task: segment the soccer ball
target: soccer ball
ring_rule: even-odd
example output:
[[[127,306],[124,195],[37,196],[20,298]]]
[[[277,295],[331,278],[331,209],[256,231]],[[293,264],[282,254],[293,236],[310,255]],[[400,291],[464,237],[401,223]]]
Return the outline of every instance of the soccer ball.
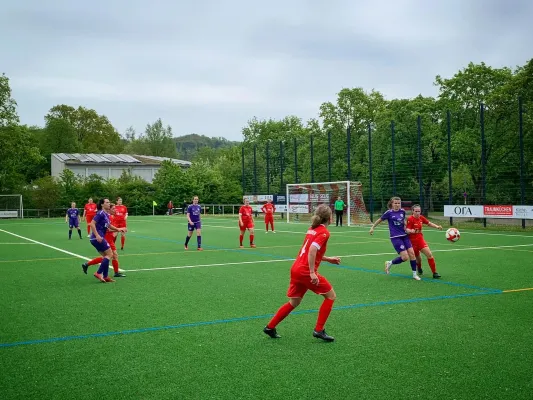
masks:
[[[446,239],[451,242],[455,242],[459,240],[460,238],[460,232],[455,228],[449,228],[446,232]]]

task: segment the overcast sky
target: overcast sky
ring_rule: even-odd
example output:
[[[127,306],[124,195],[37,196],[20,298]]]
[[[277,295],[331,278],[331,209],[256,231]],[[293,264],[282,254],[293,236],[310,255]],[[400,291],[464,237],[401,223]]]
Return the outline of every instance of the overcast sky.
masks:
[[[297,115],[305,121],[317,116],[321,102],[335,101],[336,95],[344,86],[380,90],[388,99],[438,95],[433,81],[437,73],[449,78],[470,62],[484,62],[495,67],[522,65],[533,56],[533,2],[528,0],[436,0],[330,0],[255,1],[247,0],[205,1],[161,0],[152,2],[136,0],[81,1],[67,0],[8,0],[3,2],[0,14],[0,73],[5,72],[9,78],[22,124],[43,125],[46,112],[55,104],[82,105],[107,116],[121,134],[131,125],[139,132],[158,118],[172,126],[175,136],[195,133],[241,140],[241,131],[251,117],[280,119],[287,115]]]

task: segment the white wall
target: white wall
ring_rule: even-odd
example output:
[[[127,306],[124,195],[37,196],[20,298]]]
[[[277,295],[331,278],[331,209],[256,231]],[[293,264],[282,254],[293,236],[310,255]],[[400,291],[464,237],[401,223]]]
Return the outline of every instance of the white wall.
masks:
[[[122,168],[118,167],[101,167],[94,165],[89,166],[77,165],[66,165],[53,157],[52,158],[52,176],[58,177],[65,168],[70,169],[75,175],[79,175],[83,178],[87,177],[92,174],[96,174],[107,180],[107,179],[112,178],[118,179],[122,175],[123,171],[127,171],[130,167],[126,167]],[[133,176],[138,176],[150,183],[151,183],[159,167],[147,166],[145,167],[139,166],[131,168]]]

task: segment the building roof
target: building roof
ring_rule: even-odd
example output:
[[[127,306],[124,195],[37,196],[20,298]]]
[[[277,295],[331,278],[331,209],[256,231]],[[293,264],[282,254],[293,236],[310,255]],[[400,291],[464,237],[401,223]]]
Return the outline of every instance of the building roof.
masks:
[[[107,165],[111,164],[116,165],[159,165],[166,160],[182,166],[190,166],[192,162],[165,157],[139,155],[119,154],[95,154],[91,153],[87,154],[73,153],[53,153],[52,156],[67,164],[96,164]]]

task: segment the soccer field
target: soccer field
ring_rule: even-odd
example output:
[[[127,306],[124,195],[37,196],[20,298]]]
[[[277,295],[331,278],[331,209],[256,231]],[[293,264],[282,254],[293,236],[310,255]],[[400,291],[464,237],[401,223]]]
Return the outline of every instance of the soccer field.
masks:
[[[337,340],[330,344],[311,337],[322,298],[309,292],[297,309],[277,327],[282,339],[271,340],[261,330],[286,298],[291,263],[302,244],[307,225],[276,222],[277,234],[265,234],[262,221],[256,221],[256,249],[249,248],[247,233],[244,249],[239,249],[237,220],[205,216],[202,223],[203,252],[197,252],[195,235],[185,251],[186,219],[182,216],[129,218],[125,251],[119,251],[119,261],[127,276],[103,285],[91,275],[98,268],[93,265],[85,276],[80,263],[97,255],[85,234],[80,241],[75,230],[69,242],[68,228],[62,219],[0,221],[0,398],[5,399],[399,399],[531,399],[533,391],[533,237],[532,233],[463,230],[459,243],[446,242],[444,232],[425,228],[425,237],[434,253],[441,279],[434,280],[424,257],[424,280],[413,281],[408,262],[393,267],[390,277],[383,272],[383,262],[395,256],[385,227],[381,225],[371,237],[366,227],[331,227],[327,255],[342,257],[342,265],[321,264],[320,271],[334,286],[338,297],[325,329]]]

